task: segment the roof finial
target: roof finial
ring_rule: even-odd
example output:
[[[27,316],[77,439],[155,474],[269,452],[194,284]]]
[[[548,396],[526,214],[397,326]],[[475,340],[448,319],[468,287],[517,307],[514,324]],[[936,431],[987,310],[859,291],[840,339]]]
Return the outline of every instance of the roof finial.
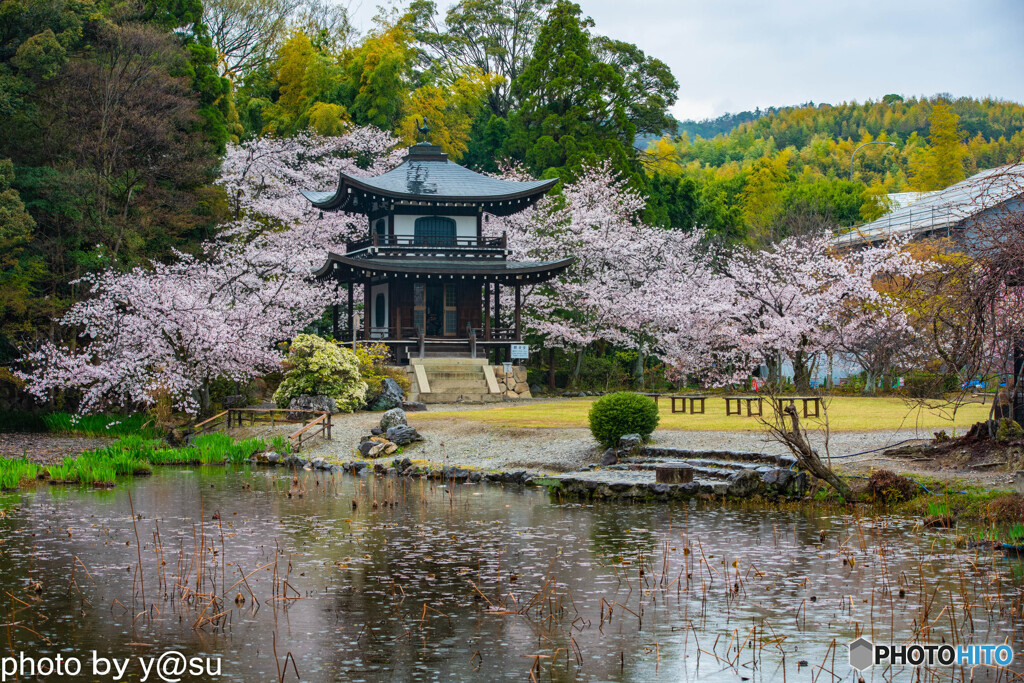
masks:
[[[416,128],[421,135],[421,142],[427,142],[427,137],[430,131],[430,129],[427,124],[427,120],[424,116],[421,120],[421,125]]]

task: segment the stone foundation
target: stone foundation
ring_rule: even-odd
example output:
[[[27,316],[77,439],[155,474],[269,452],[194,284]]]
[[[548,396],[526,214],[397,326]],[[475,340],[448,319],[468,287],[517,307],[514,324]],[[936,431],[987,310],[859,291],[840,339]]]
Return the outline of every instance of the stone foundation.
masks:
[[[525,366],[513,366],[510,374],[506,375],[503,365],[492,366],[496,380],[504,398],[510,399],[533,398],[527,381],[527,370]]]

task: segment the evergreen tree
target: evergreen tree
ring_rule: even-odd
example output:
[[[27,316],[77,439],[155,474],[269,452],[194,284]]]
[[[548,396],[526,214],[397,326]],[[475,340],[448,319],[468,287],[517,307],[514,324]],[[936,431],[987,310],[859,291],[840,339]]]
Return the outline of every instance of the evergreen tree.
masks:
[[[612,66],[598,60],[591,49],[590,20],[582,18],[579,6],[567,0],[559,0],[551,10],[535,44],[530,62],[512,85],[513,96],[522,102],[521,108],[510,116],[511,135],[506,144],[506,153],[514,158],[523,159],[532,172],[539,175],[571,178],[586,165],[608,160],[618,172],[635,179],[640,173],[632,143],[637,129],[628,118],[623,95],[624,79]]]

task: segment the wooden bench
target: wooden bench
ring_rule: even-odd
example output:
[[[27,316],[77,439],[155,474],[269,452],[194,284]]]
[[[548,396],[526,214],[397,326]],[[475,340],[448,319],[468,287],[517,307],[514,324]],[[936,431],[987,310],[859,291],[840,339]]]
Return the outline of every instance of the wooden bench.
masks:
[[[689,414],[705,414],[705,402],[708,396],[704,395],[674,395],[670,397],[672,413],[687,413],[687,401],[689,401]],[[697,402],[699,402],[699,412],[697,409]],[[677,408],[677,400],[681,407]]]
[[[779,414],[783,412],[786,403],[794,406],[796,401],[802,401],[802,407],[803,417],[807,418],[812,417],[820,417],[821,398],[816,396],[810,397],[776,397],[775,399]],[[809,408],[812,404],[814,408],[813,414],[810,413]]]
[[[660,395],[656,393],[647,393],[639,392],[641,396],[646,396],[653,399],[657,407]]]
[[[759,396],[725,396],[726,408],[726,415],[742,415],[742,410],[743,402],[746,402],[746,409],[747,417],[760,416],[763,414],[763,398]],[[752,410],[752,405],[756,402],[758,409],[755,414]],[[732,410],[732,403],[735,402],[735,410]]]

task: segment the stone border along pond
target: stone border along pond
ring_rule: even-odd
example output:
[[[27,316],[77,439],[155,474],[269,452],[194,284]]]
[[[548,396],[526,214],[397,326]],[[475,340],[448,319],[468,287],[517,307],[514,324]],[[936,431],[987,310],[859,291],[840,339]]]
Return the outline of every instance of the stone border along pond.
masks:
[[[454,466],[434,467],[416,464],[408,457],[395,458],[389,465],[355,460],[337,466],[320,457],[304,458],[294,454],[280,460],[277,454],[271,453],[257,461],[266,464],[332,472],[344,471],[356,475],[368,470],[379,476],[423,477],[452,482],[485,482],[543,486],[557,496],[585,499],[686,500],[699,496],[717,496],[727,498],[747,498],[756,494],[768,499],[802,498],[810,489],[809,474],[794,470],[797,462],[795,456],[729,451],[695,451],[647,446],[637,434],[621,437],[617,448],[606,450],[601,465],[591,465],[585,470],[554,475],[537,475],[524,471],[485,472]],[[377,458],[396,453],[396,449],[424,439],[416,429],[408,425],[404,411],[397,407],[382,414],[379,428],[374,428],[369,436],[363,436],[357,449],[363,457]],[[659,481],[658,469],[685,472],[686,482],[670,483]]]

